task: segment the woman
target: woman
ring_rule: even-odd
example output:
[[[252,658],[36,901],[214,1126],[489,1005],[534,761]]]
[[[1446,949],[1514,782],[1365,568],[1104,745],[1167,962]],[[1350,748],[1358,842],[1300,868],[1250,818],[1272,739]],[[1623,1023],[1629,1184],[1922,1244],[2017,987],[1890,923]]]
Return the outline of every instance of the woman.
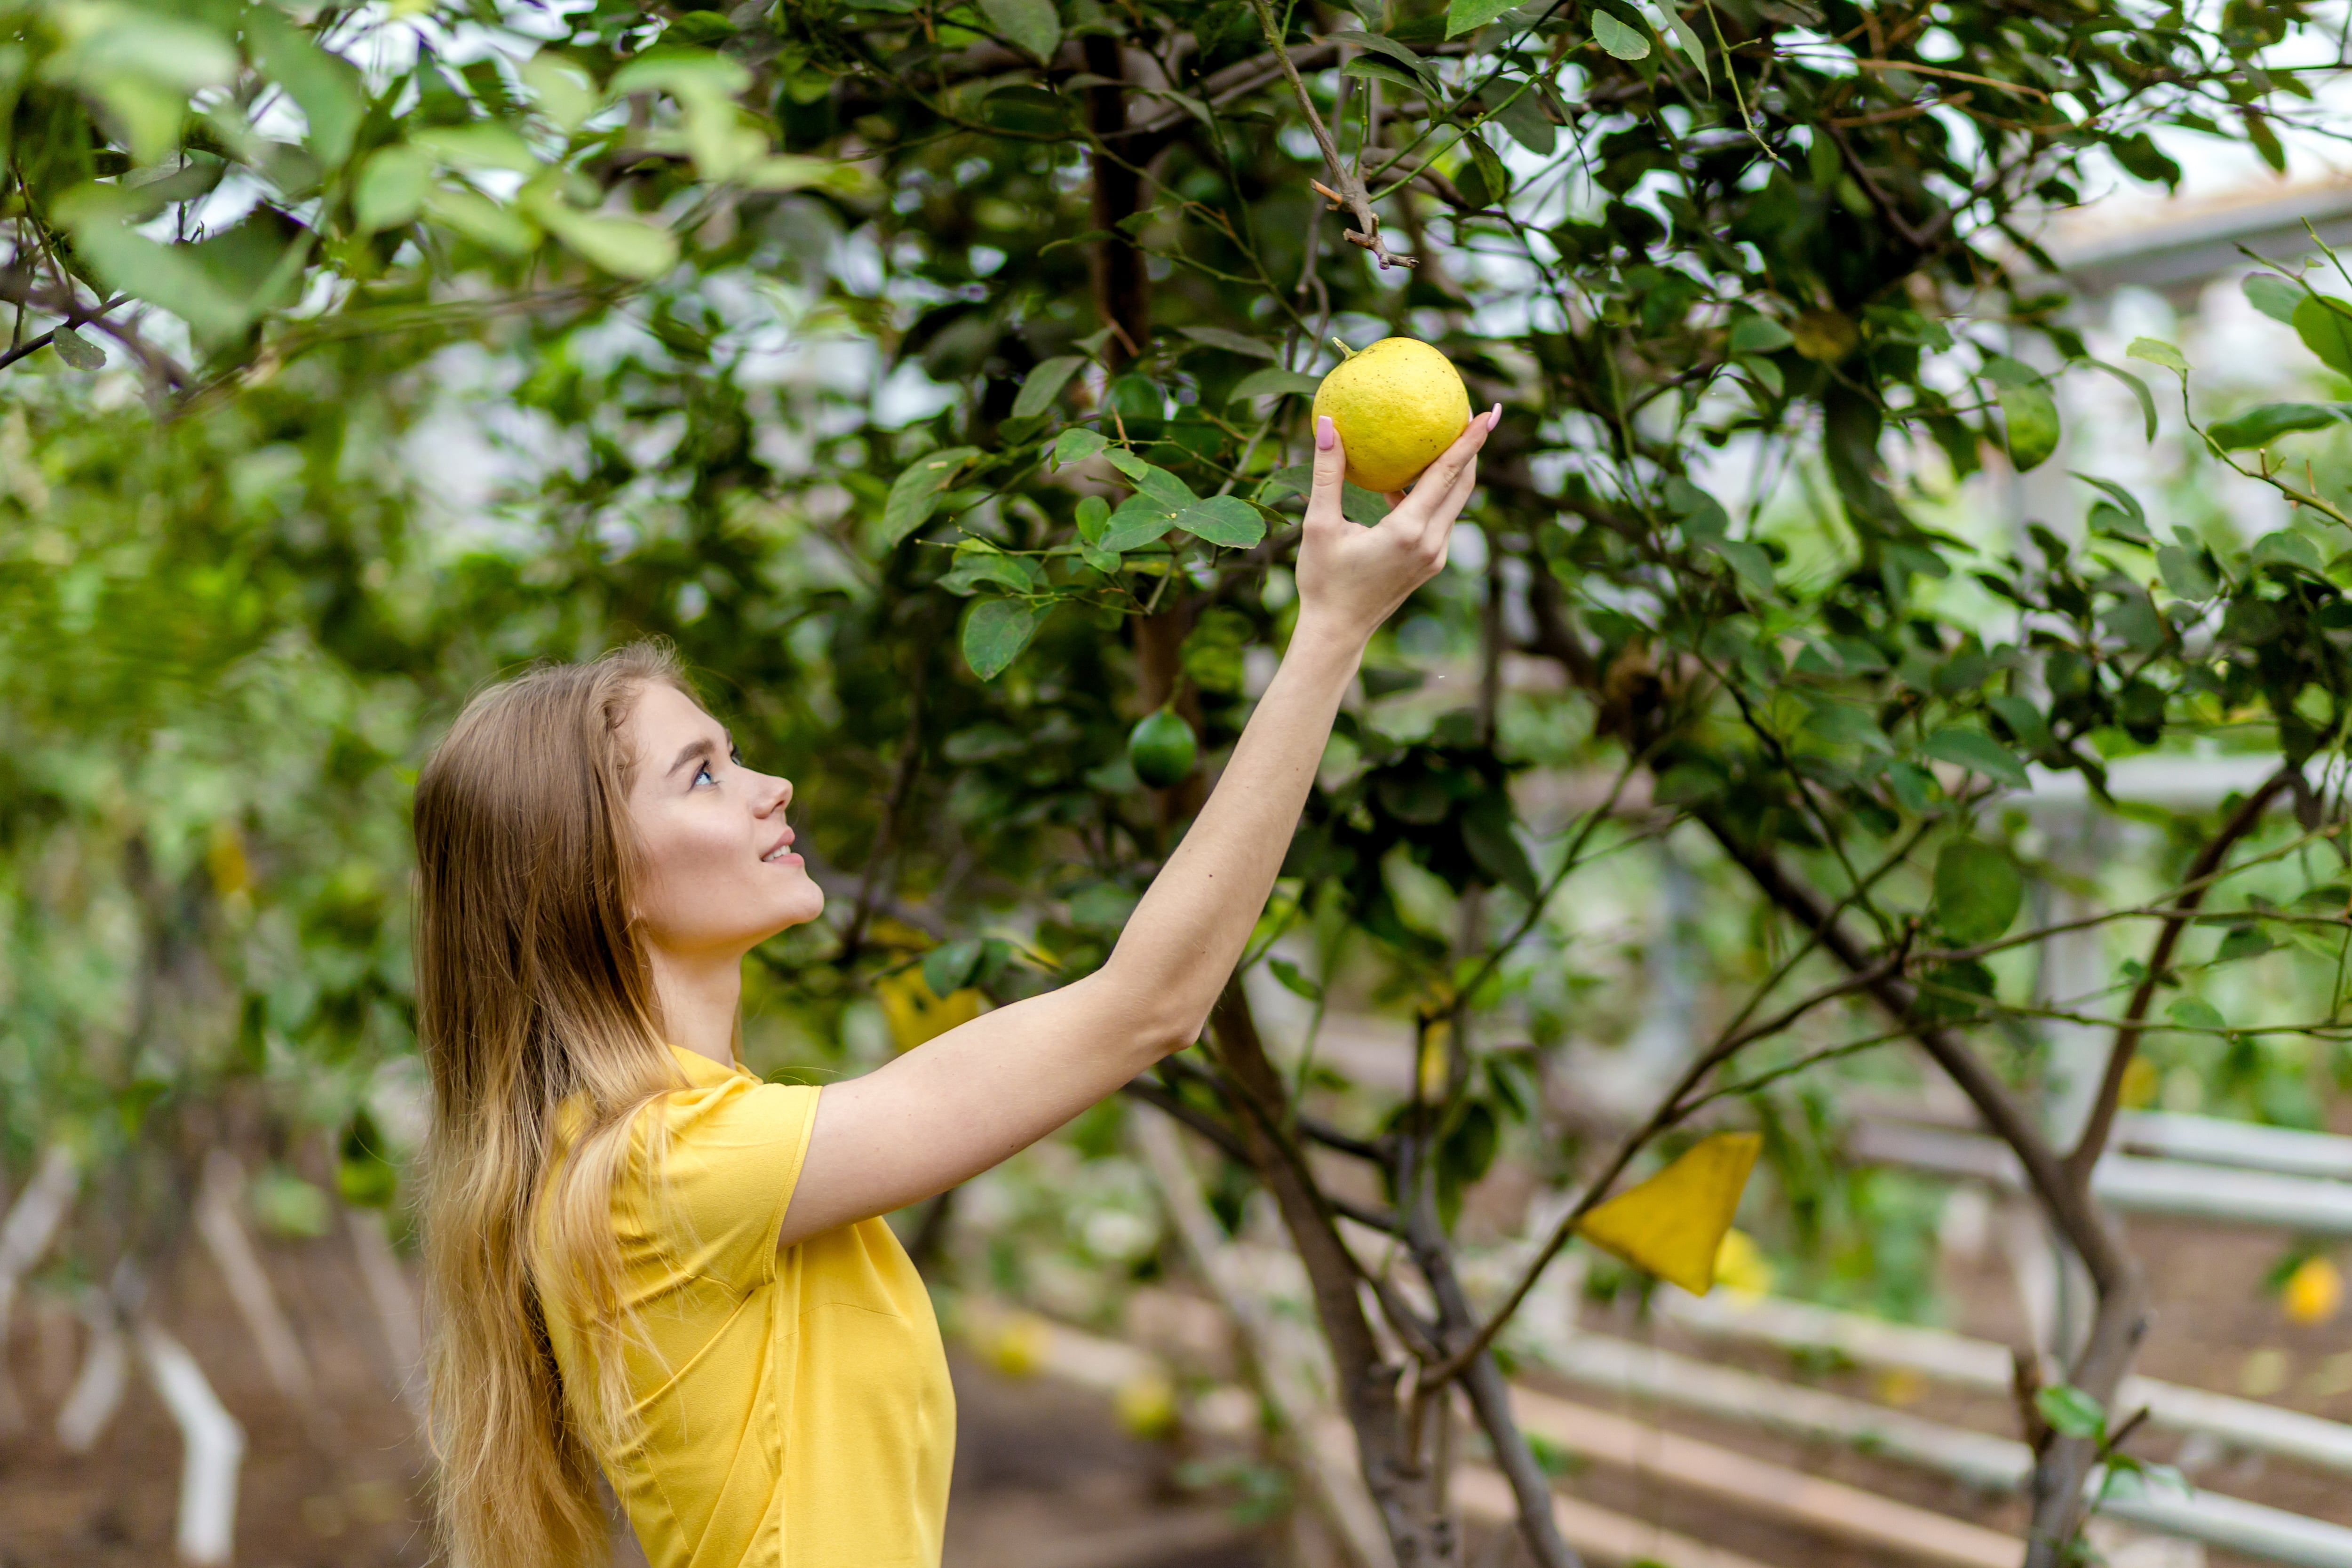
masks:
[[[423,1174],[442,1525],[458,1568],[571,1568],[603,1556],[599,1474],[608,1477],[655,1568],[895,1568],[939,1562],[953,1434],[952,1392],[925,1289],[880,1216],[993,1167],[1198,1036],[1276,878],[1343,695],[1372,630],[1438,568],[1500,405],[1471,425],[1375,529],[1349,525],[1340,514],[1343,451],[1323,419],[1297,563],[1299,616],[1283,665],[1255,708],[1218,786],[1095,974],[969,1022],[868,1075],[819,1089],[762,1084],[734,1063],[742,960],[759,942],[821,913],[824,897],[792,848],[789,782],[749,769],[662,651],[639,646],[589,664],[543,668],[478,696],[428,763],[416,787],[418,1025],[436,1112]]]

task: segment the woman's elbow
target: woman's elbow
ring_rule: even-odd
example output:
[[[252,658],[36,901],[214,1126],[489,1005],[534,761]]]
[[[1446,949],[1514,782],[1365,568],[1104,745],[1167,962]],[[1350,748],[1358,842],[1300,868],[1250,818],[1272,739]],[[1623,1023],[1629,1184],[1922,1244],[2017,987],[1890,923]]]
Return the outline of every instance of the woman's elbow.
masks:
[[[1213,1009],[1215,996],[1195,996],[1191,986],[1148,982],[1116,973],[1114,966],[1107,966],[1096,978],[1105,982],[1122,1017],[1117,1033],[1152,1060],[1184,1049],[1199,1040]]]

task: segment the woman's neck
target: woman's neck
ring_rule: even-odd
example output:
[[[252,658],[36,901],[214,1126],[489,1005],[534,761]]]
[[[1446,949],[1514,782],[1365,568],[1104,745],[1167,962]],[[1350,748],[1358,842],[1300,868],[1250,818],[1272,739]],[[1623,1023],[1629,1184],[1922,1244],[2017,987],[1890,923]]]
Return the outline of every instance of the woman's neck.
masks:
[[[741,959],[719,960],[679,957],[656,949],[650,955],[654,989],[668,1042],[701,1055],[726,1068],[735,1065],[734,1043],[741,991]]]

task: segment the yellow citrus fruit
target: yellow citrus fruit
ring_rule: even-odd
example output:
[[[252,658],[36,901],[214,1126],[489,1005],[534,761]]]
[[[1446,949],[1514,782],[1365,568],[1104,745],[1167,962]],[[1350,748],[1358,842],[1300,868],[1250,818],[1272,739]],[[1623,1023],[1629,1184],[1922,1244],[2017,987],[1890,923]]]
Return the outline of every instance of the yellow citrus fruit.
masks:
[[[1318,390],[1313,407],[1315,417],[1331,416],[1345,450],[1347,480],[1381,494],[1400,489],[1411,483],[1465,430],[1470,417],[1469,395],[1458,373],[1440,351],[1418,340],[1395,336],[1378,341],[1326,374]]]
[[[983,1352],[992,1366],[1009,1377],[1024,1378],[1042,1370],[1050,1350],[1051,1328],[1035,1316],[1020,1312],[1005,1319],[984,1339]]]
[[[2288,1278],[2282,1291],[2282,1307],[2287,1318],[2299,1324],[2320,1324],[2334,1319],[2342,1303],[2345,1285],[2340,1272],[2329,1259],[2320,1256],[2305,1259]]]
[[[1741,1296],[1761,1296],[1769,1293],[1775,1279],[1773,1268],[1749,1236],[1735,1227],[1726,1231],[1718,1247],[1714,1269],[1715,1282]]]
[[[1657,1174],[1592,1209],[1576,1227],[1587,1239],[1643,1269],[1696,1294],[1705,1295],[1715,1281],[1717,1261],[1749,1173],[1760,1150],[1761,1137],[1754,1133],[1722,1133],[1705,1139]]]
[[[1115,1396],[1115,1409],[1122,1428],[1131,1435],[1141,1438],[1159,1438],[1171,1435],[1178,1426],[1179,1411],[1175,1388],[1163,1375],[1148,1373],[1119,1386]]]

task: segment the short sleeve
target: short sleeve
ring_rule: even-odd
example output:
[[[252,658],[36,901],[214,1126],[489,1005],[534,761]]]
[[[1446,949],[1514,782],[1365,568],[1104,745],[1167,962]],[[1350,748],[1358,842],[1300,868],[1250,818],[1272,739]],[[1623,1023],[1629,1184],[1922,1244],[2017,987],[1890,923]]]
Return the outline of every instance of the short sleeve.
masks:
[[[820,1090],[817,1087],[767,1084],[740,1074],[723,1083],[674,1092],[661,1101],[667,1147],[652,1168],[652,1184],[638,1216],[646,1234],[678,1272],[720,1280],[745,1291],[774,1279],[779,1229],[801,1171]]]

